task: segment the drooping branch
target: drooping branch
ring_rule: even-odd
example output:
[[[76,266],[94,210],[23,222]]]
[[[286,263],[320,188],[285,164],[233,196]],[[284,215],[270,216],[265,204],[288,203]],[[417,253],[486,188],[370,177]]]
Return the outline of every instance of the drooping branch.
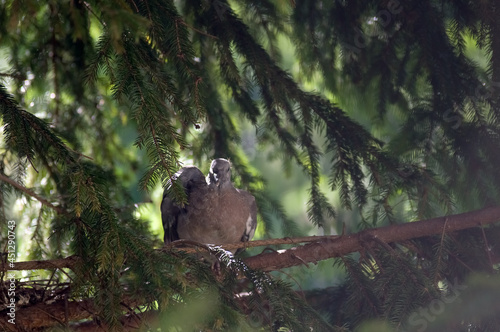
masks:
[[[11,179],[3,174],[0,173],[0,181],[7,183],[12,186],[30,196],[34,198],[44,205],[49,207],[53,209],[60,214],[68,214],[65,210],[58,206],[56,206],[30,189],[25,187]]]
[[[500,221],[500,207],[491,207],[480,210],[459,214],[412,222],[365,230],[358,233],[341,236],[331,236],[290,238],[254,241],[246,243],[223,244],[219,246],[227,250],[234,250],[239,248],[310,242],[311,243],[289,249],[264,253],[243,259],[250,268],[266,271],[278,270],[283,268],[300,265],[305,265],[334,257],[337,257],[362,250],[375,241],[385,243],[401,242],[411,239],[456,231],[494,223]],[[80,259],[74,255],[67,258],[43,261],[16,262],[13,269],[6,266],[0,266],[0,271],[63,268],[72,268]],[[200,250],[208,250],[208,246],[190,241],[179,241],[180,245],[187,245],[192,248],[179,248],[178,250],[194,252],[193,246]],[[162,248],[157,250],[166,250]]]

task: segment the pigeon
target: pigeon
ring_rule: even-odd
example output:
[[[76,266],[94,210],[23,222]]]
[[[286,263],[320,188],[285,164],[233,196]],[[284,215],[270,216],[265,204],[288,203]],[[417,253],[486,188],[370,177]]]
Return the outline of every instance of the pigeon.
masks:
[[[189,166],[181,168],[172,178],[173,181],[179,181],[187,196],[187,203],[183,206],[170,197],[171,188],[173,184],[170,180],[164,191],[161,207],[162,220],[165,234],[164,241],[166,245],[178,239],[185,239],[207,244],[215,244],[234,243],[239,241],[246,242],[253,238],[257,224],[257,206],[254,196],[246,191],[235,188],[231,180],[231,171],[230,162],[225,159],[219,158],[212,161],[209,173],[206,177],[196,166]]]
[[[189,202],[194,200],[194,196],[200,196],[198,195],[192,195],[193,192],[206,194],[208,190],[204,175],[196,166],[188,166],[186,167],[182,167],[167,183],[167,185],[164,191],[161,206],[162,223],[164,230],[164,243],[167,244],[180,239],[177,229],[179,219],[186,215],[188,210],[187,205],[196,206],[200,208],[202,202],[196,202],[199,204],[190,204]],[[173,184],[173,181],[179,181],[181,186],[184,190],[187,198],[187,204],[182,205],[177,202],[170,196]]]

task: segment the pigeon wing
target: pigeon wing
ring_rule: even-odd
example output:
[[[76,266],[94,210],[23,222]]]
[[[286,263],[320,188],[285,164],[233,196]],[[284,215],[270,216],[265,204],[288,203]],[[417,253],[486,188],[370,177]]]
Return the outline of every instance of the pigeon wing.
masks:
[[[257,225],[257,208],[256,201],[253,195],[243,190],[238,190],[239,193],[244,197],[247,204],[248,204],[250,213],[246,222],[246,226],[243,234],[241,238],[242,242],[250,241],[254,236]]]
[[[180,168],[180,170],[167,182],[167,185],[164,191],[161,206],[162,223],[164,230],[164,243],[166,244],[179,239],[179,236],[177,230],[179,219],[187,213],[189,202],[193,192],[201,189],[206,186],[205,178],[202,172],[197,167],[191,166]],[[187,204],[180,203],[178,197],[174,196],[175,185],[180,185],[186,194]]]

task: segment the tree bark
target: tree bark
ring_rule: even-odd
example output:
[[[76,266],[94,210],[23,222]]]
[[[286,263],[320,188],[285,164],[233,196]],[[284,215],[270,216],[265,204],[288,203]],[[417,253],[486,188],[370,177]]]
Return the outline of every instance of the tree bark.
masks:
[[[251,257],[245,259],[245,263],[251,268],[266,271],[278,270],[284,268],[299,265],[306,265],[311,262],[315,263],[329,258],[342,256],[352,252],[360,251],[368,244],[374,241],[386,243],[398,242],[421,237],[461,230],[493,223],[500,220],[500,207],[489,207],[481,210],[459,214],[412,222],[365,230],[355,234],[347,235],[341,237],[337,239],[326,239],[321,241],[282,251],[264,253]]]
[[[65,326],[71,322],[91,317],[93,311],[93,301],[89,299],[81,301],[71,301],[59,300],[51,304],[41,303],[22,308],[16,308],[15,317],[15,325],[8,322],[9,317],[2,311],[0,318],[0,330],[5,331],[31,331],[37,328],[44,327],[54,326],[59,324]]]
[[[270,271],[298,265],[306,265],[330,258],[337,257],[361,250],[374,243],[386,243],[399,242],[411,239],[461,230],[474,227],[479,227],[500,221],[500,207],[489,207],[481,210],[454,215],[365,230],[359,233],[337,237],[323,237],[318,241],[286,250],[264,253],[243,259],[250,268]],[[8,318],[5,311],[0,312],[0,327],[7,331],[17,331],[30,330],[38,327],[51,326],[92,317],[93,311],[92,300],[70,301],[59,300],[52,304],[39,303],[28,307],[19,309],[16,313],[16,326],[7,322]],[[71,256],[65,259],[42,261],[20,262],[15,264],[15,269],[38,269],[71,268],[79,261],[78,257]],[[128,330],[133,330],[141,324],[136,316],[123,316],[123,322],[128,326]],[[87,331],[97,327],[94,323],[90,322],[79,325],[78,330]],[[271,244],[282,243],[291,243],[294,239],[283,239],[279,241],[274,240]],[[301,241],[309,241],[315,237],[300,238]],[[7,270],[7,266],[2,265],[2,270]],[[153,312],[151,317],[156,317]]]
[[[298,265],[304,265],[362,250],[367,243],[375,241],[387,243],[398,242],[416,238],[460,230],[494,223],[500,220],[500,207],[491,207],[483,209],[465,213],[412,222],[365,230],[358,233],[342,236],[306,237],[295,239],[291,238],[256,241],[235,244],[221,245],[225,249],[234,249],[247,247],[305,242],[315,242],[285,250],[264,253],[243,259],[250,268],[270,271]],[[72,268],[80,259],[76,256],[70,256],[66,258],[42,261],[15,262],[13,268],[4,263],[0,267],[0,271],[64,268]],[[179,250],[191,251],[191,248],[180,248]],[[200,244],[203,248],[208,246]]]

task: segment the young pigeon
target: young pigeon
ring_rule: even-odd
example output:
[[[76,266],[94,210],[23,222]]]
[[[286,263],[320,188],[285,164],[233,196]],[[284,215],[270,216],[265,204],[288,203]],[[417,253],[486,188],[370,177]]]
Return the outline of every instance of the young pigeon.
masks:
[[[222,226],[228,227],[225,231],[236,243],[238,235],[242,242],[248,241],[253,238],[257,224],[257,206],[254,196],[243,190],[235,188],[231,181],[230,161],[220,158],[212,161],[209,173],[207,176],[207,182],[210,189],[214,191],[219,203],[219,220]],[[240,229],[245,229],[242,235]]]
[[[164,192],[161,208],[163,225],[165,233],[164,242],[167,244],[178,239],[187,239],[208,244],[215,244],[232,243],[240,241],[245,242],[251,240],[255,232],[257,221],[257,209],[255,198],[246,191],[234,188],[231,178],[230,164],[228,160],[219,158],[212,161],[210,171],[205,180],[201,171],[194,166],[184,167],[174,176],[173,181],[179,181],[185,190],[187,197],[187,205],[181,206],[168,195],[172,184],[168,184]]]
[[[163,197],[161,205],[162,222],[164,230],[164,243],[167,244],[180,239],[179,235],[177,231],[179,220],[183,220],[189,211],[188,205],[200,207],[202,202],[198,202],[193,203],[194,197],[193,192],[198,193],[197,197],[202,193],[208,193],[208,187],[203,174],[196,166],[188,166],[180,169],[168,182],[163,194]],[[184,190],[187,197],[187,204],[182,206],[173,200],[169,195],[173,185],[172,181],[180,181],[180,184]]]

